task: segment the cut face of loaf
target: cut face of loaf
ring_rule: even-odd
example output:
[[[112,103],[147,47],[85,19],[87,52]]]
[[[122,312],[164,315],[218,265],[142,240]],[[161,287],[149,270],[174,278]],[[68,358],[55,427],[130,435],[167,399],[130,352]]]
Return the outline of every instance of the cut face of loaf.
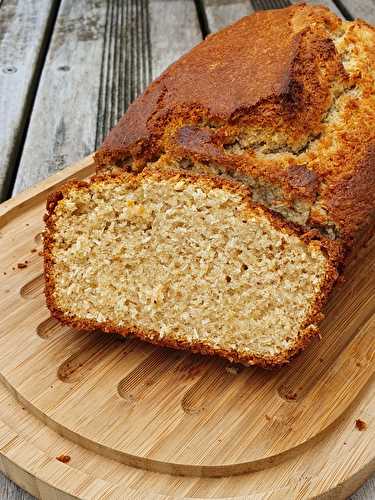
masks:
[[[99,329],[124,335],[132,333],[150,342],[209,354],[217,354],[242,363],[269,366],[282,364],[302,348],[316,332],[322,306],[337,275],[331,258],[332,250],[327,243],[303,237],[265,209],[251,205],[248,191],[228,181],[186,174],[145,170],[142,174],[105,175],[94,178],[89,183],[73,182],[51,196],[48,202],[44,243],[47,303],[53,315],[63,322],[88,330]]]

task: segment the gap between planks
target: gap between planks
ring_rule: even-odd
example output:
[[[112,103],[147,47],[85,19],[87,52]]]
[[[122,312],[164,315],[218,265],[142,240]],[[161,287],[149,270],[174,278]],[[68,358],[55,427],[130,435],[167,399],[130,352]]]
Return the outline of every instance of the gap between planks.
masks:
[[[43,0],[42,2],[30,1],[25,4],[19,0],[11,0],[1,5],[0,18],[1,31],[0,36],[0,64],[2,75],[0,79],[0,113],[2,117],[2,128],[0,132],[0,146],[2,150],[2,158],[0,162],[0,201],[7,199],[11,194],[19,162],[22,154],[22,150],[46,54],[48,49],[59,7],[60,0]]]
[[[200,28],[193,0],[144,0],[137,2],[130,0],[122,2],[111,0],[106,4],[93,0],[83,0],[72,7],[71,0],[63,0],[61,5],[35,102],[13,192],[14,194],[48,176],[55,171],[93,151],[129,104],[151,79],[159,74],[170,64],[202,39]],[[190,30],[181,30],[186,25],[190,26]]]

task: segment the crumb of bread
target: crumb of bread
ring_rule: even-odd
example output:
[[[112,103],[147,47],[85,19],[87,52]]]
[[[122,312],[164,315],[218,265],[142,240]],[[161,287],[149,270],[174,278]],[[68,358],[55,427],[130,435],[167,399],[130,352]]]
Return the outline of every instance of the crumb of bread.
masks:
[[[288,386],[283,384],[280,388],[279,392],[282,397],[288,401],[294,401],[297,399],[298,395],[292,388]]]
[[[58,456],[57,455],[56,460],[57,460],[65,464],[69,463],[71,459],[72,458],[68,455],[63,454]]]
[[[368,427],[366,422],[361,419],[357,419],[355,422],[355,424],[356,428],[360,431],[365,431],[367,428]]]

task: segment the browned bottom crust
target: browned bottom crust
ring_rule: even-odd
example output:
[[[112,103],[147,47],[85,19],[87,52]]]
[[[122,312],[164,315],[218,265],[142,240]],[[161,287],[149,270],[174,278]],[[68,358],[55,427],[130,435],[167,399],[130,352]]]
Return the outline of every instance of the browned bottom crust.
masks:
[[[192,343],[165,337],[161,338],[157,332],[142,330],[136,327],[127,327],[121,328],[110,322],[101,323],[76,317],[69,317],[56,307],[50,293],[46,290],[47,304],[52,316],[62,323],[81,330],[90,331],[100,330],[107,333],[116,334],[126,337],[130,335],[133,335],[146,342],[159,346],[189,351],[195,353],[212,356],[219,356],[228,360],[234,363],[240,363],[246,366],[250,366],[254,365],[268,369],[276,368],[286,364],[309,344],[312,338],[319,335],[319,329],[311,327],[301,331],[295,345],[291,349],[271,358],[266,358],[253,355],[240,355],[237,351],[233,350],[214,349],[209,345],[202,342],[196,342]]]

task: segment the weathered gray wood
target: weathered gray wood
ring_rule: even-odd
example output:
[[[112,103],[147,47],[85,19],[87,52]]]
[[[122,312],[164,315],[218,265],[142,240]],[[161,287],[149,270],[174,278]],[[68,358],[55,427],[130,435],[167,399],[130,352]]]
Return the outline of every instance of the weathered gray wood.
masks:
[[[104,47],[101,62],[100,97],[97,115],[97,127],[95,145],[99,145],[109,130],[126,110],[128,106],[151,80],[151,63],[149,25],[149,8],[147,0],[117,2],[110,0],[107,7],[106,18],[106,29]]]
[[[40,64],[39,58],[50,29],[57,3],[53,0],[4,0],[1,5],[0,14],[0,112],[1,119],[0,134],[0,200],[4,200],[8,193],[11,172],[14,167],[19,149],[24,128],[32,99],[32,95],[37,82]]]
[[[375,496],[375,477],[366,482],[356,493],[351,496],[349,500],[374,500]]]
[[[361,18],[365,20],[370,23],[375,24],[375,0],[341,0],[342,4],[353,18]]]
[[[164,69],[201,40],[201,34],[194,4],[192,0],[168,0],[168,2],[157,0],[139,0],[123,2],[116,6],[111,1],[107,18],[107,26],[103,60],[103,68],[100,89],[100,105],[98,113],[98,124],[96,146],[100,144],[105,136],[126,110],[128,106],[150,82],[154,78],[160,74]],[[189,26],[189,30],[183,29],[184,21]]]
[[[271,8],[281,8],[286,6],[289,4],[297,4],[303,0],[218,0],[202,0],[206,15],[208,28],[210,32],[214,32],[244,16],[249,14],[255,10],[259,10]],[[333,0],[308,0],[307,3],[319,5],[325,5],[342,18],[342,13],[336,5]]]
[[[150,0],[150,36],[152,60],[152,74],[153,78],[157,77],[165,68],[203,39],[196,10],[194,0]]]
[[[128,105],[149,82],[152,76],[156,76],[167,66],[201,39],[199,24],[193,0],[162,0],[117,1],[83,0],[77,3],[70,0],[63,0],[59,13],[34,107],[14,188],[14,193],[24,189],[68,164],[92,152],[126,109]]]
[[[254,10],[258,11],[259,10],[278,9],[286,7],[290,5],[290,4],[289,0],[251,0],[252,5],[254,9]]]
[[[308,5],[309,4],[316,5],[324,5],[328,7],[329,9],[337,15],[341,17],[343,17],[343,15],[341,11],[336,5],[333,0],[307,0]],[[291,0],[291,3],[295,4],[297,3],[301,3],[301,0]]]
[[[204,0],[202,1],[204,8],[209,32],[214,32],[220,30],[225,26],[234,22],[244,16],[251,14],[255,10],[249,0]]]
[[[0,473],[0,500],[33,500],[34,498],[15,484]]]
[[[99,0],[87,0],[76,2],[69,0],[63,0],[59,12],[33,109],[16,181],[14,192],[25,188],[77,159],[85,156],[94,149],[97,120],[100,76],[106,15],[106,5]]]

